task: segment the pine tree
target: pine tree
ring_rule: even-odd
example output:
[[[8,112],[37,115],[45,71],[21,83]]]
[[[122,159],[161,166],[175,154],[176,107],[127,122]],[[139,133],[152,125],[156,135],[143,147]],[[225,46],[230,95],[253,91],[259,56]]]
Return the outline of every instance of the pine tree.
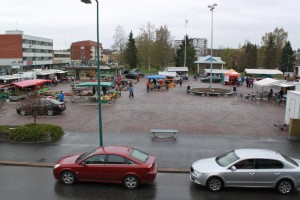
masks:
[[[126,49],[124,53],[125,58],[124,56],[125,62],[128,66],[129,64],[130,69],[137,68],[138,66],[138,53],[137,48],[135,42],[135,38],[134,40],[132,30],[129,35],[129,38],[127,43],[126,44]]]
[[[182,44],[181,44],[179,49],[176,52],[176,65],[177,67],[184,66],[184,62],[185,46],[185,40],[186,42],[186,66],[190,68],[194,65],[194,61],[196,60],[196,55],[195,48],[192,46],[191,41],[188,36],[187,34],[185,39],[183,39]]]
[[[288,41],[284,47],[282,51],[282,57],[281,61],[282,71],[284,72],[288,72],[293,71],[293,69],[295,65],[295,58],[294,53],[291,46],[290,41]]]

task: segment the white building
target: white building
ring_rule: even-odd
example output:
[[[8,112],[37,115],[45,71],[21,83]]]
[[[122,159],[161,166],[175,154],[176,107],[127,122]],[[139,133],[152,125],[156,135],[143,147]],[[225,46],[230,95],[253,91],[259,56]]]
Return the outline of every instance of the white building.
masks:
[[[12,73],[12,71],[25,70],[30,70],[34,68],[42,68],[47,67],[53,64],[53,40],[45,38],[27,35],[23,34],[23,31],[15,30],[11,31],[6,31],[5,34],[0,34],[0,68],[4,68],[7,72]]]
[[[195,49],[196,53],[196,57],[203,56],[207,55],[207,39],[205,38],[190,38],[190,41],[192,45]],[[181,44],[185,45],[183,40],[175,40],[174,43],[174,47],[176,50],[179,49]]]

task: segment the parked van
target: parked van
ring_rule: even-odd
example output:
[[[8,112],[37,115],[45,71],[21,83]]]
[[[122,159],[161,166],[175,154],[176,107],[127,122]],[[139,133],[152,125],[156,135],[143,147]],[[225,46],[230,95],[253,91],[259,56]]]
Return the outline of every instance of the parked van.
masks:
[[[179,83],[180,77],[176,72],[168,72],[164,71],[162,72],[158,72],[159,75],[163,75],[169,77],[173,77],[177,83],[178,81]]]
[[[188,67],[168,67],[163,71],[168,72],[176,72],[179,76],[183,78],[183,80],[188,80]]]

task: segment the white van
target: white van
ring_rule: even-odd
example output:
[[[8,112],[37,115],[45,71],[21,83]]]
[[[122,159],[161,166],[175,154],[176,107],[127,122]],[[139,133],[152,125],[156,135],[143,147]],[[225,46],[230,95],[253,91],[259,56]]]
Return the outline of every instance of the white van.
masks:
[[[168,67],[163,71],[168,72],[176,72],[179,76],[183,78],[183,80],[188,80],[188,67]]]
[[[180,77],[176,72],[168,72],[164,71],[162,72],[158,72],[159,75],[161,75],[169,77],[173,77],[177,83],[178,81],[179,83]]]

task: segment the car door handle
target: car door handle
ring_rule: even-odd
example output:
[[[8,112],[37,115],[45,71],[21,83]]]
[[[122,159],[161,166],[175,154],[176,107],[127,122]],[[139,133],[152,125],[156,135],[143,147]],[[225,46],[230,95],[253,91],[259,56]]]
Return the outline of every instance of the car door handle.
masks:
[[[248,173],[251,175],[255,175],[255,173]]]
[[[273,173],[276,175],[280,175],[280,173]]]

